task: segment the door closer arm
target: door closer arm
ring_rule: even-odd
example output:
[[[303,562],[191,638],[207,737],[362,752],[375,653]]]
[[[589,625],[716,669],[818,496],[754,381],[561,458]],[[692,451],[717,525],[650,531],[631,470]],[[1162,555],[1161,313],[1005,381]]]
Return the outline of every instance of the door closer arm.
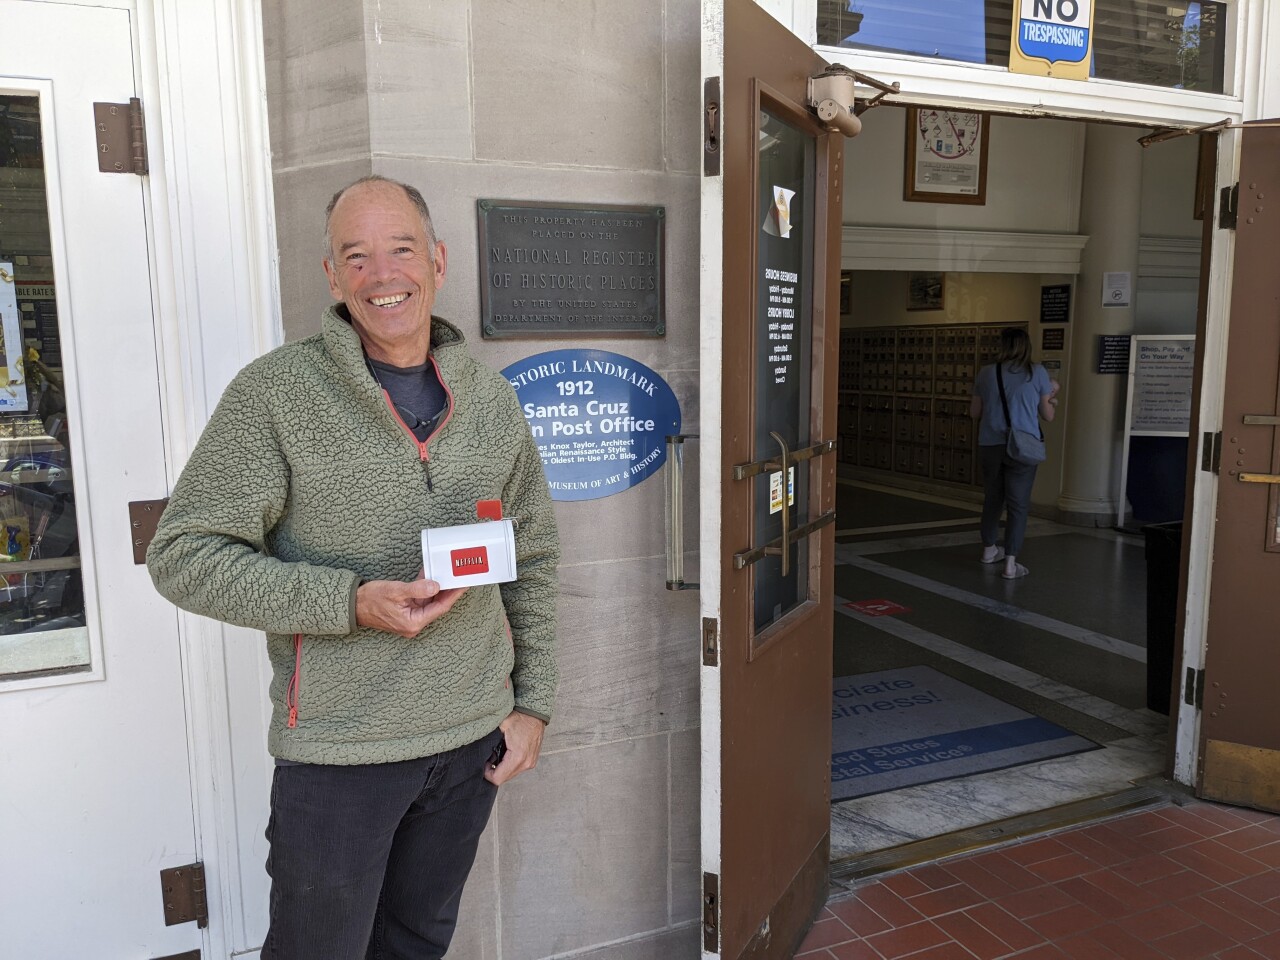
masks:
[[[878,105],[886,95],[900,92],[900,85],[897,81],[889,84],[839,64],[831,64],[824,71],[808,79],[806,105],[829,128],[851,138],[857,136],[862,130],[861,114]],[[857,95],[858,84],[871,87],[878,91],[871,97],[859,99]]]

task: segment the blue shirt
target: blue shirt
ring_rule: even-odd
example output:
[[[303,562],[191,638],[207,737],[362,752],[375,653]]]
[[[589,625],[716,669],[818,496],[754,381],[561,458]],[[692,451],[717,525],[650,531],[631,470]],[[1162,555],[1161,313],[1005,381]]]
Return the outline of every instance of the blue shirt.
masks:
[[[1014,428],[1039,436],[1040,432],[1038,407],[1041,397],[1049,396],[1052,390],[1049,376],[1042,365],[1033,363],[1029,372],[1025,369],[1012,370],[1007,362],[1003,367],[1003,380],[1010,413]],[[978,437],[979,446],[998,446],[1006,442],[1008,432],[995,374],[995,363],[981,368],[976,378],[973,393],[981,399],[982,408]]]

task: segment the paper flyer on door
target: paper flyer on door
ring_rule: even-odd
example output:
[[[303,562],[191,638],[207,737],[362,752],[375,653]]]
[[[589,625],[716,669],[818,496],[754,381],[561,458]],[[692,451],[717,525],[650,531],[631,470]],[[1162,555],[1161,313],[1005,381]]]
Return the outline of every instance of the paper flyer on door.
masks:
[[[20,315],[17,303],[13,263],[0,262],[0,326],[3,332],[3,378],[0,382],[0,411],[24,411],[28,409]]]

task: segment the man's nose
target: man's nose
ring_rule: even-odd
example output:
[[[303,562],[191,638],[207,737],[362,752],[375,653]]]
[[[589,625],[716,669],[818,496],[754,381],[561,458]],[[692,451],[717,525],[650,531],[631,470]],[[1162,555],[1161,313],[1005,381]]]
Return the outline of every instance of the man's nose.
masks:
[[[395,259],[390,254],[382,252],[376,252],[369,255],[367,275],[374,279],[388,278],[393,275],[395,267]]]

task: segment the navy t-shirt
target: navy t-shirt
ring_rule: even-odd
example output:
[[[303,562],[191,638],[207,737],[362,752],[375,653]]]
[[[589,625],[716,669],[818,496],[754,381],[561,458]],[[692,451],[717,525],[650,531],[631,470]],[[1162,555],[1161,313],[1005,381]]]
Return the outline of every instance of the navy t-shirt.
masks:
[[[425,363],[408,367],[398,367],[369,359],[375,377],[389,395],[401,418],[419,441],[424,441],[439,425],[443,418],[448,397],[434,364],[429,358]]]

